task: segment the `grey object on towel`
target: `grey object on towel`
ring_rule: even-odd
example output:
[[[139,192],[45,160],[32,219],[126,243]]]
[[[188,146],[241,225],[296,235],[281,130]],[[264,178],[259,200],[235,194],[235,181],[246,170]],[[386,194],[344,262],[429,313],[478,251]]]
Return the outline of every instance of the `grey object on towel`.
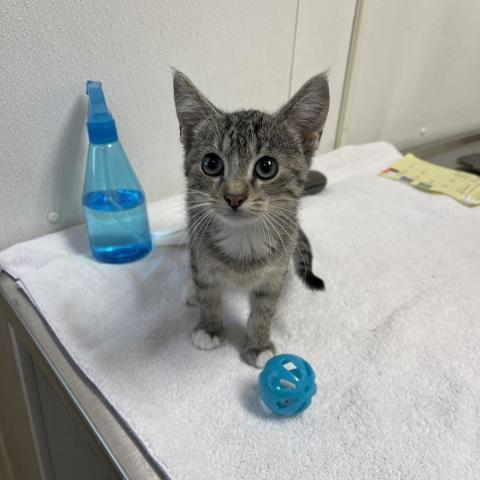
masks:
[[[327,177],[322,173],[315,170],[310,170],[304,187],[305,195],[313,195],[321,192],[326,187],[327,183]]]

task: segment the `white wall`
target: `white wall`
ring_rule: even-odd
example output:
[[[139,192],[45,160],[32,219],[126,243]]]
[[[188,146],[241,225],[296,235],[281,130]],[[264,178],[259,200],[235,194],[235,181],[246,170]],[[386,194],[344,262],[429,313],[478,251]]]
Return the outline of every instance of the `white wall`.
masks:
[[[0,2],[0,96],[2,112],[0,123],[0,249],[15,242],[69,226],[82,220],[80,203],[87,143],[85,130],[86,100],[84,85],[87,79],[102,79],[109,104],[117,121],[120,137],[151,201],[182,191],[181,151],[173,102],[169,65],[184,70],[215,103],[226,109],[249,107],[275,109],[311,75],[329,68],[331,87],[331,108],[321,146],[322,152],[343,144],[387,140],[401,148],[480,128],[480,27],[480,2],[476,0],[335,0],[161,0],[91,0],[79,2]],[[361,13],[353,48],[342,114],[339,118],[355,5]],[[48,220],[50,213],[59,212],[59,221],[51,224]]]
[[[340,127],[339,144],[361,143],[383,139],[403,148],[433,141],[480,128],[480,2],[476,0],[363,0],[363,4],[355,55],[353,59],[350,93],[346,102],[345,121]]]
[[[342,95],[343,85],[355,7],[355,0],[337,0],[333,1],[301,0],[299,4],[297,28],[292,72],[291,95],[296,91],[306,79],[321,71],[329,70],[330,94],[330,109],[319,148],[319,152],[332,150],[334,143]]]
[[[170,65],[183,70],[222,108],[259,107],[274,110],[289,97],[290,86],[297,87],[311,75],[330,66],[334,101],[323,148],[331,149],[347,53],[354,0],[331,1],[327,0],[236,0],[168,1],[91,0],[75,2],[3,2],[0,6],[0,75],[2,115],[0,122],[0,248],[81,221],[81,195],[87,143],[85,131],[86,100],[84,83],[88,79],[102,80],[109,105],[117,121],[120,137],[150,201],[181,191],[183,184],[178,130],[172,97]],[[47,219],[51,212],[59,212],[60,220],[52,225]]]

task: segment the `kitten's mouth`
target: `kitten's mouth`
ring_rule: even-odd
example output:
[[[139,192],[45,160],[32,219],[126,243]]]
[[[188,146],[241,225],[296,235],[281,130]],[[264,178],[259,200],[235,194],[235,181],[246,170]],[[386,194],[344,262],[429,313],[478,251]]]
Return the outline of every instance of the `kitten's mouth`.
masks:
[[[249,213],[244,210],[232,210],[230,211],[221,211],[218,215],[223,222],[231,226],[244,226],[252,224],[254,221],[254,217]]]

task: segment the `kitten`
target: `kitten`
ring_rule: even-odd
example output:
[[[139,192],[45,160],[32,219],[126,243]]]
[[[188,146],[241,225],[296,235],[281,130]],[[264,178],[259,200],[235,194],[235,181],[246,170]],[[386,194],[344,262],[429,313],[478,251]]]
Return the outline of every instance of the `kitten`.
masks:
[[[244,357],[249,364],[262,367],[275,351],[270,335],[270,328],[289,267],[290,257],[294,260],[296,271],[308,287],[314,290],[324,290],[324,282],[312,273],[312,254],[308,239],[299,226],[297,214],[311,160],[320,140],[329,107],[329,89],[326,74],[320,74],[310,79],[280,110],[273,114],[250,110],[227,113],[214,106],[182,72],[174,71],[174,96],[181,137],[185,152],[184,169],[188,187],[187,201],[190,260],[193,282],[189,302],[199,304],[200,320],[193,334],[193,344],[202,349],[210,349],[219,345],[222,337],[221,289],[226,284],[248,289],[250,293],[251,312],[247,322]]]

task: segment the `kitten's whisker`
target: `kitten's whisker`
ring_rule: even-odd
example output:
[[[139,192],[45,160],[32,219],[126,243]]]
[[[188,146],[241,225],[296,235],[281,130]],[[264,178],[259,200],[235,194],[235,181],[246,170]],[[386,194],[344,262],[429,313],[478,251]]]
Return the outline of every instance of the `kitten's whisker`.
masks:
[[[199,221],[197,221],[196,226],[192,232],[191,245],[191,247],[189,243],[189,248],[192,248],[197,237],[202,227],[203,227],[202,222],[207,219],[211,216],[213,215],[213,211],[209,209],[209,210],[206,211],[205,215],[201,217]],[[194,238],[193,235],[194,231],[195,232],[196,232]]]
[[[269,208],[272,209],[276,209],[297,215],[295,214],[299,213],[295,210],[288,209],[286,208],[280,207],[276,205],[269,204]]]
[[[253,222],[254,232],[254,236],[257,236],[257,219],[254,219]]]
[[[291,218],[291,215],[288,215],[284,212],[283,211],[272,208],[272,214],[279,217],[280,218],[284,219],[288,225],[291,225],[295,228],[293,229],[298,228],[299,225],[297,220],[295,219],[297,218]]]
[[[215,217],[213,211],[211,211],[209,216],[207,217],[203,223],[203,229],[201,226],[199,230],[200,236],[197,243],[199,245],[201,245],[201,243],[205,234],[209,229],[211,224]],[[194,243],[196,240],[196,236],[193,240]]]
[[[270,235],[269,231],[268,233],[268,228],[266,228],[266,225],[261,216],[259,216],[258,219],[260,223],[260,226],[262,230],[265,241],[267,244],[269,253],[268,257],[274,254],[275,248],[274,242]]]
[[[186,198],[184,202],[185,203],[194,203],[203,202],[207,201],[212,202],[213,200],[210,196],[206,195],[205,196],[197,197],[196,198],[192,197],[192,194],[189,194]]]
[[[270,235],[269,236],[268,228],[266,229],[263,227],[266,226],[261,215],[259,215],[258,218],[259,221],[263,232],[265,241],[271,246],[273,246]]]
[[[186,197],[185,201],[187,202],[204,201],[212,201],[214,200],[211,195],[201,191],[197,190],[188,189],[186,193]],[[200,201],[198,197],[202,197]]]
[[[180,242],[180,245],[185,245],[185,251],[188,251],[188,244],[189,232],[188,225],[184,233]],[[179,249],[178,249],[175,256],[175,264],[177,259]]]
[[[284,211],[280,210],[275,209],[277,208],[272,208],[272,214],[277,217],[282,219],[290,228],[291,225],[294,230],[298,228],[299,228],[299,224],[295,216],[293,219],[292,216],[287,214]]]
[[[202,191],[195,189],[187,188],[186,192],[187,191],[189,193],[197,193],[202,195],[207,196],[209,197],[210,195]]]
[[[185,243],[185,250],[188,252],[190,249],[190,243],[191,237],[196,229],[199,225],[205,215],[209,213],[209,210],[205,211],[206,210],[202,210],[192,213],[190,212],[187,222],[191,222],[189,226],[188,224],[180,243],[182,244]],[[175,256],[175,263],[177,258],[179,249],[178,249]]]
[[[293,230],[289,233],[294,233],[297,229],[299,226],[297,221],[291,218],[283,212],[276,212],[274,211],[271,213],[272,217],[273,217],[279,221],[280,221],[281,219],[282,223],[288,228]]]
[[[277,224],[290,238],[291,240],[291,237],[289,233],[283,226],[284,225],[279,224],[278,219],[275,215],[275,214],[268,212],[266,212],[266,217],[272,221],[274,221],[276,226]]]
[[[292,224],[296,226],[298,226],[297,212],[294,212],[289,210],[274,206],[270,206],[269,211],[271,211],[273,214],[281,216],[281,217],[286,219]]]
[[[187,232],[188,237],[187,239],[187,243],[186,245],[188,250],[191,250],[193,238],[196,234],[198,230],[202,225],[202,221],[206,218],[207,218],[209,214],[208,210],[207,212],[202,212],[202,213],[192,224],[188,229]]]
[[[206,202],[201,204],[187,205],[185,209],[186,212],[189,212],[195,209],[201,208],[208,207],[212,205],[210,202]]]
[[[289,236],[292,241],[295,248],[298,252],[301,258],[303,264],[304,262],[305,264],[305,259],[301,251],[298,246],[298,238],[297,241],[294,241],[293,237],[282,227],[285,232]],[[277,217],[276,220],[277,225],[281,226],[280,221],[284,222],[284,225],[288,226],[288,223],[287,223],[279,217]],[[298,228],[298,224],[294,222],[287,218],[290,222],[291,221],[295,228]],[[271,219],[274,220],[274,218]]]
[[[208,209],[206,212],[202,210],[202,211],[194,213],[195,214],[191,215],[189,220],[190,224],[191,225],[188,225],[184,236],[182,240],[182,241],[186,241],[186,249],[189,250],[190,248],[190,243],[191,235],[192,237],[194,231],[197,227],[199,221],[200,223],[202,219],[207,212],[208,214]]]
[[[202,232],[199,240],[198,243],[200,245],[203,239],[203,237],[206,232],[214,219],[214,215],[211,215],[208,220],[209,221],[205,223],[205,227]]]
[[[212,200],[209,195],[205,195],[200,198],[201,199],[195,198],[186,198],[183,203],[191,203],[203,201],[212,201]],[[208,198],[203,198],[203,197],[207,197]]]
[[[286,258],[288,259],[289,257],[285,244],[281,235],[275,226],[271,221],[267,212],[265,212],[264,219],[269,223],[276,233],[284,249]]]
[[[184,205],[195,205],[208,203],[212,203],[213,202],[206,200],[208,199],[204,199],[200,200],[191,200],[183,202]]]
[[[297,241],[293,238],[292,234],[287,231],[282,225],[280,222],[281,220],[284,222],[281,218],[273,216],[272,214],[271,219],[271,220],[285,232],[291,240],[294,247],[299,254],[303,263],[305,263],[305,260],[303,255],[298,246],[298,239]],[[282,224],[288,227],[288,223],[284,223]],[[297,228],[297,225],[292,223],[293,224],[295,229]]]
[[[195,223],[197,218],[207,211],[209,209],[200,210],[202,211],[197,211],[189,215],[189,219],[191,224]]]
[[[278,205],[279,201],[280,202],[289,206],[291,205],[292,201],[292,197],[281,197],[277,196],[271,199],[271,201],[272,203],[269,202],[268,204],[269,206],[273,206]],[[287,210],[289,210],[293,213],[297,213],[297,211],[295,210],[285,209]],[[284,208],[282,207],[277,207],[280,208]],[[296,209],[299,207],[295,207]],[[272,202],[276,201],[275,202],[275,203]]]
[[[185,205],[192,205],[207,204],[211,204],[212,202],[206,199],[202,199],[200,200],[189,200],[184,202]]]
[[[281,218],[283,217],[272,215],[276,219],[276,223],[280,226],[282,226],[282,224],[287,228],[293,228],[294,231],[297,231],[299,227],[297,223],[294,223],[291,219],[285,218]],[[290,237],[295,248],[298,252],[303,262],[304,262],[304,258],[298,246],[298,237],[296,241],[295,241],[293,237],[293,232],[289,233],[287,232],[285,228],[282,229],[286,232],[285,233]]]
[[[202,219],[201,223],[198,225],[194,232],[192,232],[191,243],[191,248],[193,248],[195,244],[196,245],[200,245],[200,241],[195,243],[196,238],[197,238],[199,234],[201,239],[202,238],[208,224],[209,224],[212,217],[211,212],[208,212],[208,215]]]

